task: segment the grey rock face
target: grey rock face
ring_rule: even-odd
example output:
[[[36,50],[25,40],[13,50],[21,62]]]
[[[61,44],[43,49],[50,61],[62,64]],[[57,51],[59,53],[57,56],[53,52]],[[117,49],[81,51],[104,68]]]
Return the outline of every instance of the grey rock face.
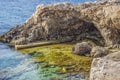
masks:
[[[91,51],[91,46],[86,42],[80,42],[82,43],[78,43],[73,47],[72,52],[73,53],[79,55],[89,55]]]

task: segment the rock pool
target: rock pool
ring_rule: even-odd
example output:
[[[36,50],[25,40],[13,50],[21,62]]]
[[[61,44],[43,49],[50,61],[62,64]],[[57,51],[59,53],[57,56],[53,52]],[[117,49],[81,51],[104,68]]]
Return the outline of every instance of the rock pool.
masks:
[[[42,69],[41,64],[45,64],[43,63],[35,63],[31,57],[30,55],[24,54],[23,56],[23,54],[16,51],[10,47],[3,43],[0,43],[0,56],[1,54],[0,59],[0,80],[53,80],[55,79],[60,80],[58,79],[63,80],[83,80],[85,79],[81,79],[79,74],[77,75],[73,75],[69,76],[66,74],[56,74],[55,71],[59,68],[57,67],[53,67],[43,68]]]

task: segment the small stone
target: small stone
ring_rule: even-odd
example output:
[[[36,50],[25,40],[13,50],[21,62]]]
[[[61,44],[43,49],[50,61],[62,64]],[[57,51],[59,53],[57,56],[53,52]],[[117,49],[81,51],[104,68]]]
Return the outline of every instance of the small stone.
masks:
[[[81,56],[83,55],[85,56],[89,54],[90,54],[91,48],[91,46],[86,42],[80,42],[82,43],[78,43],[73,47],[72,52],[73,53],[78,55],[82,55]]]

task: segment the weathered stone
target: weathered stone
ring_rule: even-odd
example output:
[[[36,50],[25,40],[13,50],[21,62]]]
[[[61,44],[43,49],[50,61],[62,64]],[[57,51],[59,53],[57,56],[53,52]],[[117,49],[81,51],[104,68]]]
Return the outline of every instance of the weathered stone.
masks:
[[[83,18],[87,20],[92,21],[97,28],[98,28],[101,33],[101,34],[103,37],[107,46],[114,45],[118,45],[116,44],[120,45],[120,36],[117,35],[120,35],[120,26],[119,28],[120,22],[119,23],[120,19],[120,14],[119,16],[120,12],[120,3],[118,2],[119,3],[111,2],[100,2],[101,5],[100,6],[98,2],[97,4],[99,5],[95,6],[96,5],[89,7],[91,8],[85,9],[84,8],[81,12]]]
[[[26,38],[24,37],[25,38],[21,38],[15,41],[15,45],[17,45],[26,44],[27,42]],[[12,43],[13,43],[13,42],[12,41]]]
[[[86,55],[86,56],[90,54],[91,50],[91,46],[86,42],[80,42],[82,43],[78,43],[73,47],[72,52],[73,53],[79,55]]]
[[[108,59],[116,61],[120,61],[120,51],[116,52],[115,52],[108,55],[105,57]]]
[[[112,53],[104,57],[94,58],[91,66],[90,79],[91,80],[120,80],[120,74],[119,76],[120,72],[120,52],[115,52],[117,53]]]
[[[108,49],[104,48],[105,47],[95,46],[97,47],[93,47],[91,52],[91,56],[95,58],[100,57],[106,56],[109,52]]]

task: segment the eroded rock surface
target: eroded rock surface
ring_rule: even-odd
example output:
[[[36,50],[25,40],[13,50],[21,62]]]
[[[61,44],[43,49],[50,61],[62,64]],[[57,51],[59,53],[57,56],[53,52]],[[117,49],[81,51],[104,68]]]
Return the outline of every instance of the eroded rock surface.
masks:
[[[90,80],[120,80],[120,51],[114,53],[112,53],[104,57],[100,57],[94,58],[92,63],[90,75]]]
[[[91,46],[86,42],[80,42],[82,43],[78,43],[73,47],[72,52],[72,53],[83,56],[84,55],[85,56],[89,56],[91,51]]]
[[[40,5],[38,6],[36,11],[23,25],[15,27],[5,34],[0,37],[0,40],[7,42],[21,44],[27,44],[27,43],[39,41],[44,40],[62,40],[62,39],[70,41],[75,40],[91,39],[92,40],[98,43],[98,42],[104,44],[105,41],[105,45],[115,47],[120,47],[120,6],[120,2],[118,1],[101,1],[99,2],[94,2],[86,3],[75,5],[73,5],[69,3],[62,3],[47,5]]]

